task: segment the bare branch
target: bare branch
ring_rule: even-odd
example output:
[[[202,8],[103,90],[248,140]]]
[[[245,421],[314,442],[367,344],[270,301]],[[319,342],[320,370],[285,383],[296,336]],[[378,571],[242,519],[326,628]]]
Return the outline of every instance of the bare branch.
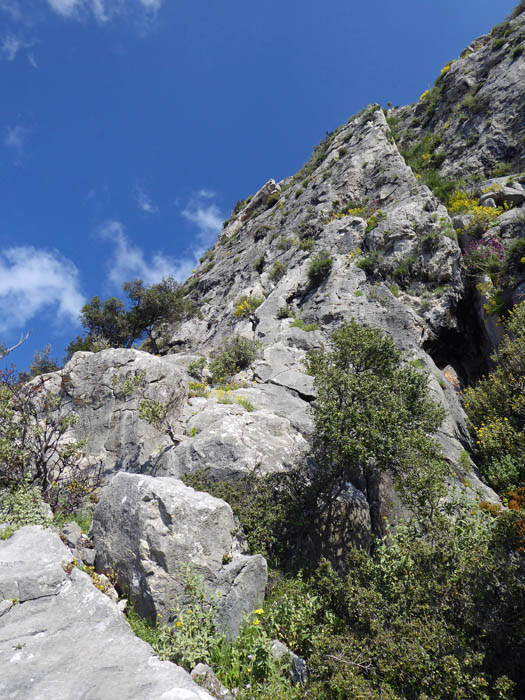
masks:
[[[21,346],[25,342],[26,342],[29,337],[31,333],[31,328],[26,334],[22,334],[19,341],[14,345],[6,349],[5,346],[0,347],[0,359],[6,356],[14,350]]]

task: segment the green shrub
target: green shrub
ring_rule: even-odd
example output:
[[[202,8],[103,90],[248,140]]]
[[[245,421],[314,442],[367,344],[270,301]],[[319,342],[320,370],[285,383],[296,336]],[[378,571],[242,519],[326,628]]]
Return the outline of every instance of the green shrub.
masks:
[[[307,270],[307,276],[311,286],[317,286],[329,276],[333,263],[333,258],[327,250],[321,250],[319,254],[312,258]]]
[[[224,341],[221,347],[212,354],[212,360],[209,365],[213,383],[217,383],[226,381],[242,370],[247,369],[255,359],[257,350],[257,343],[238,335],[229,338]]]
[[[207,386],[205,381],[197,381],[189,383],[189,398],[196,397],[205,397],[208,395],[208,391]]]
[[[248,296],[244,295],[239,298],[235,304],[234,315],[237,318],[249,318],[253,313],[264,301],[264,296],[256,296],[258,295]]]
[[[289,249],[292,245],[292,241],[288,238],[289,237],[281,236],[277,242],[277,246],[280,250],[285,251]]]
[[[98,338],[103,338],[110,347],[131,347],[135,341],[145,338],[154,353],[158,354],[158,348],[154,330],[160,323],[175,322],[189,316],[196,315],[198,311],[195,305],[184,298],[188,288],[184,289],[171,277],[167,277],[161,282],[150,287],[145,287],[142,280],[136,280],[123,284],[123,290],[129,298],[130,308],[126,310],[124,302],[114,296],[102,302],[98,297],[93,297],[89,303],[84,305],[81,311],[80,320],[87,333],[84,338],[78,338],[68,345],[68,357],[78,350],[90,350],[94,341]]]
[[[245,398],[243,397],[236,397],[236,402],[240,405],[248,412],[252,412],[256,409],[255,408],[251,402]]]
[[[525,362],[525,302],[509,312],[508,318],[504,323],[505,334],[496,353],[491,357],[495,365],[493,370],[479,381],[477,385],[466,390],[463,396],[465,408],[476,445],[481,470],[494,486],[498,485],[502,491],[509,486],[522,486],[525,476],[522,465],[518,471],[519,484],[513,483],[516,477],[515,464],[520,465],[525,464],[524,418],[525,396],[522,385]]]
[[[495,177],[502,177],[511,173],[512,171],[512,164],[505,162],[500,162],[494,165],[492,176]]]
[[[380,221],[385,218],[385,214],[380,210],[376,211],[367,221],[365,232],[368,233],[377,227]]]
[[[403,282],[407,282],[410,276],[412,267],[417,259],[416,255],[412,254],[407,256],[399,261],[393,271],[392,276],[397,280]]]
[[[275,261],[269,274],[269,278],[272,282],[276,283],[280,281],[286,272],[286,265],[281,261]]]
[[[46,513],[40,489],[36,486],[31,486],[28,478],[24,483],[12,486],[4,490],[0,490],[0,523],[8,523],[15,529],[28,525],[41,525],[45,527],[50,524],[50,519]]]
[[[363,257],[356,261],[356,266],[364,271],[368,274],[373,274],[380,265],[383,259],[382,254],[377,250],[373,250],[368,255]]]
[[[313,249],[315,245],[315,239],[311,238],[303,238],[299,240],[299,249],[306,252],[311,252]]]
[[[314,323],[306,324],[303,320],[299,319],[295,319],[295,320],[291,322],[290,327],[296,327],[308,332],[318,330],[319,328],[318,324]]]
[[[254,263],[254,268],[259,274],[263,272],[265,261],[265,253],[261,253],[256,259]]]
[[[508,246],[505,252],[505,275],[509,282],[515,277],[520,277],[525,274],[525,238],[518,238],[511,242]]]
[[[0,372],[0,489],[4,488],[21,498],[28,494],[29,499],[33,498],[31,488],[39,489],[43,500],[57,513],[73,513],[79,508],[84,500],[100,486],[101,464],[85,462],[84,455],[87,439],[70,440],[70,431],[77,424],[78,418],[68,407],[71,400],[69,389],[70,378],[65,373],[56,392],[47,391],[45,376],[39,376],[29,384],[24,384],[11,368]]]
[[[331,350],[312,350],[307,356],[307,369],[313,375],[317,396],[313,411],[315,428],[313,440],[313,456],[320,467],[319,478],[324,482],[320,486],[328,499],[340,490],[342,480],[353,480],[363,473],[376,474],[381,470],[393,470],[402,497],[408,499],[413,509],[430,507],[431,500],[442,498],[445,488],[442,479],[445,467],[438,444],[426,436],[437,429],[443,418],[443,411],[428,398],[427,377],[411,367],[402,365],[402,356],[392,341],[378,330],[364,327],[353,321],[339,328],[331,337]],[[436,475],[436,481],[427,493],[423,485],[427,478],[422,471]],[[417,479],[421,479],[420,493],[414,494]],[[425,493],[426,504],[422,501]]]
[[[203,380],[202,379],[202,374],[207,364],[207,359],[204,357],[199,357],[199,358],[190,362],[188,366],[187,370],[190,376],[199,381]]]
[[[291,317],[295,317],[295,313],[293,309],[287,303],[286,305],[279,307],[276,314],[276,318],[279,319],[283,319]]]

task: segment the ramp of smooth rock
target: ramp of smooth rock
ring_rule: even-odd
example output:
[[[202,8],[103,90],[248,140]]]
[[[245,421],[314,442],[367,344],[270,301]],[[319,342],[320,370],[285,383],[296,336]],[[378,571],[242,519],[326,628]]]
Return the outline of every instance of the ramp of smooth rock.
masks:
[[[116,605],[93,585],[88,575],[74,567],[68,575],[63,568],[72,555],[55,532],[34,526],[22,528],[9,539],[0,543],[0,597],[8,602],[0,605],[0,699],[5,700],[211,700],[211,696],[192,681],[188,673],[172,663],[158,659],[147,644],[136,637]],[[25,591],[25,601],[13,603],[12,592],[18,590]]]

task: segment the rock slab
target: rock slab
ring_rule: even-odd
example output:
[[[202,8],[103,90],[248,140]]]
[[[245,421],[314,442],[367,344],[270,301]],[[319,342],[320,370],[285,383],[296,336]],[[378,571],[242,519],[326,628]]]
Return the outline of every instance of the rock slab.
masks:
[[[135,636],[116,604],[94,587],[88,575],[78,569],[65,566],[72,558],[71,553],[54,532],[34,526],[19,529],[9,540],[0,542],[0,599],[4,599],[0,604],[0,697],[4,700],[117,700],[212,700],[212,696],[195,684],[183,669],[153,655],[151,648]]]
[[[168,623],[177,604],[189,603],[185,594],[185,578],[188,565],[208,589],[220,598],[218,618],[219,627],[227,633],[236,635],[244,617],[262,603],[267,580],[266,560],[261,555],[249,556],[242,554],[234,535],[237,526],[230,506],[224,501],[186,486],[175,478],[145,476],[121,472],[115,475],[104,491],[94,512],[92,533],[97,553],[96,570],[112,569],[117,574],[121,587],[129,592],[140,614],[152,617],[159,615]]]

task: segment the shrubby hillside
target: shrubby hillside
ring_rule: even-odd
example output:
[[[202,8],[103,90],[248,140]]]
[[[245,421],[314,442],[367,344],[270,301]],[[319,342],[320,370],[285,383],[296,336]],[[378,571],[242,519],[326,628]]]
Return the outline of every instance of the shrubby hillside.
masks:
[[[215,243],[182,286],[169,279],[147,289],[139,279],[124,285],[127,300],[94,298],[81,312],[85,334],[71,342],[68,362],[61,369],[43,352],[35,358],[30,378],[6,370],[0,377],[0,559],[10,563],[0,569],[1,696],[17,698],[29,682],[47,699],[49,677],[59,684],[54,697],[75,697],[72,679],[79,669],[96,698],[108,687],[121,688],[114,697],[232,698],[251,699],[516,699],[525,697],[522,666],[525,634],[525,460],[523,436],[525,413],[525,5],[520,3],[511,16],[448,63],[416,104],[402,107],[371,105],[323,139],[301,171],[279,182],[270,179],[252,196],[238,202]],[[73,628],[75,644],[63,641]]]

